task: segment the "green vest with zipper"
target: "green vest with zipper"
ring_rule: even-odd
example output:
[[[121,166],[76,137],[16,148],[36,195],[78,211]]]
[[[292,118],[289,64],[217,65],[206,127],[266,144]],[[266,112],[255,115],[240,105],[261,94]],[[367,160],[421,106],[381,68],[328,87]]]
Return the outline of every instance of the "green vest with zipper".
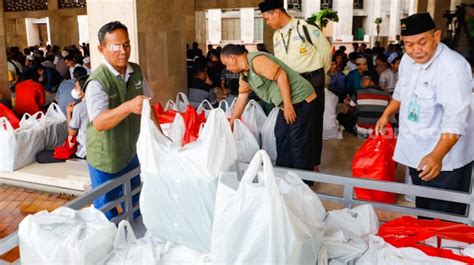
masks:
[[[91,121],[87,127],[86,146],[88,163],[96,169],[112,174],[119,172],[127,166],[136,155],[136,143],[138,139],[140,128],[140,116],[132,113],[123,120],[113,129],[102,131],[97,131]],[[87,83],[93,80],[101,84],[109,98],[109,109],[116,108],[125,102],[134,98],[139,95],[143,95],[143,76],[140,68],[137,64],[129,63],[133,68],[133,72],[130,76],[127,82],[117,77],[103,64],[98,67],[90,76]]]

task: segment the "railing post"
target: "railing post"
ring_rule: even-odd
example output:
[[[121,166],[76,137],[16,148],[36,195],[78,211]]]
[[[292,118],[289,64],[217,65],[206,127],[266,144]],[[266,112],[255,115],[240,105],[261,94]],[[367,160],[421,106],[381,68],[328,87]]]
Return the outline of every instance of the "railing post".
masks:
[[[129,221],[130,224],[132,224],[133,220],[133,205],[132,200],[131,181],[129,180],[127,180],[124,184],[123,186],[125,199],[125,219]]]
[[[343,195],[344,199],[344,208],[350,208],[352,207],[353,195],[353,188],[355,188],[351,185],[345,185],[344,187],[344,191]]]

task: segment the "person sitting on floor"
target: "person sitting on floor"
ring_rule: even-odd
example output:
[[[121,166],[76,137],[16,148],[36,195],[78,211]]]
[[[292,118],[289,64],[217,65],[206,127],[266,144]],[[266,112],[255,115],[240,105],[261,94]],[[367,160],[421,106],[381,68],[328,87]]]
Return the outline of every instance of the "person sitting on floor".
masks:
[[[76,152],[70,157],[73,158],[86,159],[86,134],[87,124],[89,124],[85,99],[85,91],[86,89],[85,84],[89,76],[85,75],[80,77],[76,80],[74,89],[70,92],[73,98],[80,101],[79,103],[71,102],[67,107],[66,115],[67,117],[68,130],[67,145],[71,148],[77,147]],[[38,163],[50,163],[63,162],[66,160],[62,159],[54,158],[55,150],[46,150],[39,153],[36,158]]]
[[[391,99],[390,94],[379,87],[377,77],[374,73],[364,72],[363,74],[361,83],[362,89],[358,90],[355,103],[349,96],[343,101],[349,107],[347,113],[339,113],[337,118],[340,124],[344,126],[346,130],[356,135],[363,137],[367,137],[372,133],[376,123],[388,105]]]

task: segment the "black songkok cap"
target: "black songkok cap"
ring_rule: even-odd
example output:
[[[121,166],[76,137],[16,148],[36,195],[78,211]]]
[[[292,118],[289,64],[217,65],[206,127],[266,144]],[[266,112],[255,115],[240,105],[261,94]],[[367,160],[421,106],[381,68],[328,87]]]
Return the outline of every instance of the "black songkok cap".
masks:
[[[263,2],[262,1],[259,5],[259,8],[261,12],[262,13],[276,9],[283,9],[284,7],[283,1],[281,0],[267,0]]]
[[[417,13],[419,14],[414,14],[405,18],[401,19],[401,36],[410,36],[420,34],[435,29],[435,24],[432,18],[429,13]]]

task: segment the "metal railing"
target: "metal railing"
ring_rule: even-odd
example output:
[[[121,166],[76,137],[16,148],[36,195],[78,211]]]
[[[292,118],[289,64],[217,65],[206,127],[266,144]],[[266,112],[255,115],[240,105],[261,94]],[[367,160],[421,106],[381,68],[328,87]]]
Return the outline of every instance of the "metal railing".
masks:
[[[429,188],[402,183],[379,181],[315,173],[317,172],[275,167],[276,173],[284,174],[288,171],[294,172],[303,179],[321,183],[325,183],[343,186],[343,196],[330,195],[324,194],[317,194],[322,201],[330,201],[342,204],[345,208],[371,203],[375,208],[404,214],[405,215],[417,215],[473,225],[474,221],[474,196],[470,193],[450,191],[434,188]],[[442,198],[446,201],[468,204],[468,212],[467,216],[443,213],[406,206],[363,201],[354,198],[354,187],[357,187],[408,195],[420,196],[427,198],[437,199]],[[141,186],[132,191],[130,181],[132,178],[140,173],[140,169],[138,168],[120,177],[110,181],[86,193],[82,196],[64,205],[74,209],[80,209],[92,203],[97,197],[110,191],[119,186],[123,185],[123,196],[107,204],[100,208],[104,213],[125,202],[125,208],[123,212],[111,220],[116,224],[122,220],[128,220],[132,225],[142,220],[133,220],[133,212],[139,209],[139,204],[132,208],[132,196],[136,194],[141,190]],[[17,247],[19,243],[17,231],[15,233],[0,240],[0,256]],[[241,173],[248,167],[248,163],[238,163],[238,171]]]

